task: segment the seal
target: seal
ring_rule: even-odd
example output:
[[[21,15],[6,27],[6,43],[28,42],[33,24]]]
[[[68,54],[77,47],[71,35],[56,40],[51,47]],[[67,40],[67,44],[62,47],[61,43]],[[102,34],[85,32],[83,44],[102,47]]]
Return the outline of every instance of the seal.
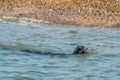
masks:
[[[69,55],[73,55],[76,54],[74,55],[80,54],[84,54],[88,53],[88,48],[84,47],[86,46],[81,45],[77,46],[74,50],[72,54]],[[25,52],[38,54],[45,55],[67,55],[69,54],[62,53],[58,53],[46,52],[41,52],[29,50],[21,50],[19,51]]]
[[[88,53],[88,48],[84,47],[86,46],[80,45],[78,46],[77,46],[74,50],[72,54],[59,53],[45,52],[41,52],[27,49],[23,50],[19,50],[17,51],[30,53],[36,54],[47,55],[54,55],[52,56],[57,55],[71,55],[84,54]],[[4,50],[9,50],[11,49],[5,48],[1,48]]]

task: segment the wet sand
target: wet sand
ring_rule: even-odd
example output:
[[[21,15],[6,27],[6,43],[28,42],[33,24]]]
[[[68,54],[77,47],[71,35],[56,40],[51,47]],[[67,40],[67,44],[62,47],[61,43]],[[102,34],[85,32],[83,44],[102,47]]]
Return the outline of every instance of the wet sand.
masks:
[[[109,13],[102,12],[98,12],[97,8],[93,8],[87,9],[89,8],[77,10],[75,9],[56,8],[46,8],[48,9],[33,7],[19,7],[15,6],[10,9],[9,9],[8,5],[7,7],[1,6],[4,8],[0,8],[0,19],[6,21],[20,22],[23,21],[37,23],[41,23],[58,24],[73,25],[80,26],[99,27],[97,26],[102,27],[115,27],[119,28],[120,26],[120,17],[118,12],[118,15],[113,14]]]

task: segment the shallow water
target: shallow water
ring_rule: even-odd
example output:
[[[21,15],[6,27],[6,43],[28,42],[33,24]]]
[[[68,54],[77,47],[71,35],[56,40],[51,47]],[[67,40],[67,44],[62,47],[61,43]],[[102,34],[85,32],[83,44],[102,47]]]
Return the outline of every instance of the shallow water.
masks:
[[[22,23],[18,23],[0,22],[0,80],[119,80],[120,78],[120,29],[105,28],[101,28],[93,27],[95,28],[81,27],[72,26],[58,25],[42,24]],[[89,49],[89,54],[83,55],[70,55],[74,49],[79,44],[87,46]],[[22,50],[30,50],[40,52],[44,52],[61,53],[68,54],[68,56],[62,56],[42,55],[19,51]]]

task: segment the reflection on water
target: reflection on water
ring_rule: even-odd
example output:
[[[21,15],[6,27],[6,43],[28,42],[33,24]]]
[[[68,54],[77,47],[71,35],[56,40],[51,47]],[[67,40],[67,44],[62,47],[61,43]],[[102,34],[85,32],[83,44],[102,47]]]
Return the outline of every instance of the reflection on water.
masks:
[[[10,23],[0,22],[0,80],[119,80],[120,78],[120,47],[120,30],[118,29],[104,28],[106,29],[99,28],[77,27],[73,26],[42,24],[20,23]],[[88,55],[84,55],[62,56],[54,56],[34,54],[20,51],[18,50],[26,50],[24,49],[32,50],[40,52],[45,52],[60,53],[71,54],[74,49],[79,43],[88,47],[90,52]]]

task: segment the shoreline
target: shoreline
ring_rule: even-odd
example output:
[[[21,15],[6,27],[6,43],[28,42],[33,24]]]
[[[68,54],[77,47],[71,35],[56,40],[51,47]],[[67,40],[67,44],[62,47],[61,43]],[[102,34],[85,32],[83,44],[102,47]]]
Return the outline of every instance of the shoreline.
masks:
[[[85,15],[83,16],[79,15],[79,13],[72,11],[66,11],[54,10],[48,9],[50,10],[42,10],[36,9],[36,11],[27,11],[27,9],[21,10],[18,9],[17,11],[1,11],[0,14],[0,19],[4,21],[17,22],[21,22],[23,21],[36,23],[40,24],[38,23],[43,23],[58,24],[73,25],[80,26],[95,27],[105,27],[120,28],[120,18],[115,16],[116,17],[110,16],[112,17],[103,17],[99,16]]]
[[[17,17],[7,16],[3,16],[2,20],[1,18],[0,21],[15,22],[26,22],[37,23],[38,24],[45,23],[49,24],[50,22],[36,19],[29,18],[21,17]]]

